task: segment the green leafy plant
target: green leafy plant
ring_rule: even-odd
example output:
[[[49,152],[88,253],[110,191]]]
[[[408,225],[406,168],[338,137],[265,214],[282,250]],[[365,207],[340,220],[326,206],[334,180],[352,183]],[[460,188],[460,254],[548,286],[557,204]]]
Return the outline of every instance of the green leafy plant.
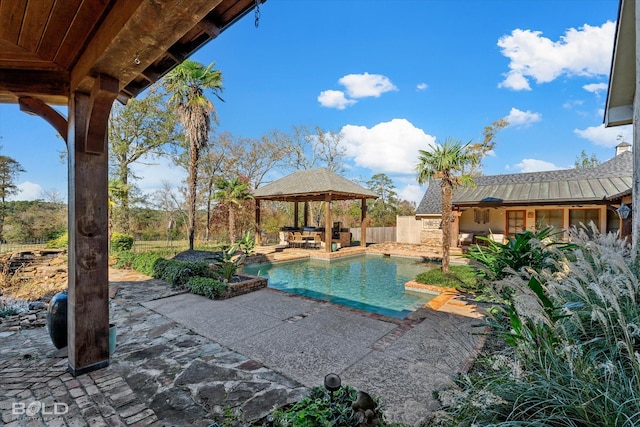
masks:
[[[250,256],[254,254],[255,246],[255,241],[250,231],[247,231],[240,240],[236,241],[239,248],[246,256]]]
[[[67,248],[68,246],[68,232],[65,231],[54,238],[46,242],[46,247],[49,248]]]
[[[575,245],[554,240],[556,236],[563,232],[556,232],[553,227],[546,227],[534,232],[527,230],[508,238],[507,242],[503,244],[482,236],[476,237],[485,243],[484,245],[477,244],[471,246],[469,252],[463,256],[472,260],[472,265],[476,268],[478,276],[482,279],[488,281],[499,280],[513,273],[511,271],[518,273],[525,267],[534,270],[539,270],[553,266],[553,261],[556,257],[555,252],[550,251],[551,246],[567,252],[575,247]]]
[[[121,251],[114,254],[116,262],[114,266],[117,268],[132,269],[148,276],[153,276],[155,271],[155,267],[158,262],[167,261],[165,257],[173,253],[169,251],[152,251],[140,253],[136,253],[129,251]]]
[[[195,276],[206,277],[217,277],[211,269],[207,263],[201,262],[190,262],[175,260],[167,260],[163,261],[157,260],[153,266],[153,277],[166,281],[173,287],[185,287],[190,278]]]
[[[205,296],[211,299],[214,299],[219,297],[227,290],[228,286],[226,283],[222,282],[215,278],[195,276],[190,278],[189,279],[186,284],[186,288],[192,293],[199,295]]]
[[[627,243],[614,235],[592,234],[573,229],[570,233],[574,248],[569,252],[552,247],[555,268],[540,268],[524,274],[513,274],[491,284],[490,288],[503,299],[498,309],[508,320],[507,324],[498,321],[497,335],[512,346],[509,350],[490,355],[477,361],[478,370],[459,378],[460,388],[439,393],[439,398],[446,409],[441,425],[504,425],[631,426],[640,425],[640,389],[637,382],[640,377],[640,307],[637,302],[640,297],[639,271]]]
[[[244,262],[245,254],[237,255],[238,248],[238,244],[235,244],[230,247],[219,252],[214,255],[214,267],[223,279],[226,282],[230,282],[239,269],[243,262]]]
[[[133,236],[124,233],[112,232],[110,240],[111,246],[111,251],[130,251],[133,246],[134,240]]]

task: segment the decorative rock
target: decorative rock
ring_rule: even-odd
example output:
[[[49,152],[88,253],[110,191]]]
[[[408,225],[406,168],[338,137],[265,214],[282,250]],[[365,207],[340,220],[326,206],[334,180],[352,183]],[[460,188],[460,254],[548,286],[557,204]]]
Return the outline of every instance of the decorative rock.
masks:
[[[44,302],[40,301],[33,301],[28,303],[28,308],[30,311],[35,310],[40,310],[46,308],[46,304]]]

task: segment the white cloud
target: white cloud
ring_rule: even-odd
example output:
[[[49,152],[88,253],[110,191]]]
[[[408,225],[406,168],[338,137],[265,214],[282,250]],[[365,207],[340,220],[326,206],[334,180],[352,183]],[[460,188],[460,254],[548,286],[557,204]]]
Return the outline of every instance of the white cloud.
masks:
[[[399,199],[402,200],[406,200],[419,204],[426,190],[426,189],[416,184],[409,184],[402,188],[397,191]]]
[[[578,29],[569,28],[557,42],[542,36],[542,32],[529,30],[515,29],[508,35],[502,36],[497,43],[502,50],[502,54],[510,59],[509,72],[505,74],[505,79],[497,86],[515,90],[530,90],[529,79],[533,79],[538,83],[547,83],[563,75],[570,76],[590,76],[608,75],[610,65],[615,27],[615,22],[608,21],[601,26],[591,26],[586,24]]]
[[[530,111],[522,111],[516,108],[512,107],[509,114],[504,118],[509,122],[509,126],[522,127],[528,127],[533,123],[541,121],[541,113],[534,113]]]
[[[356,103],[358,98],[371,97],[377,97],[386,92],[398,90],[388,77],[378,74],[370,74],[365,72],[364,74],[353,74],[345,75],[337,81],[345,87],[346,92],[335,90],[326,90],[321,92],[317,99],[319,103],[323,106],[342,110]]]
[[[336,108],[340,110],[344,109],[348,106],[355,104],[358,101],[351,99],[347,99],[343,91],[330,90],[326,90],[321,92],[317,99],[320,104],[325,107],[332,108]]]
[[[163,182],[168,182],[174,188],[179,187],[187,176],[187,172],[183,169],[175,165],[171,159],[165,157],[149,159],[151,158],[141,159],[144,164],[139,162],[132,165],[131,169],[134,174],[141,179],[134,181],[135,185],[144,193],[149,194],[155,192],[163,187]]]
[[[519,171],[524,173],[529,172],[535,172],[555,170],[564,169],[564,168],[559,167],[552,163],[541,160],[533,159],[524,159],[515,166],[521,170]]]
[[[584,89],[589,92],[593,93],[598,94],[602,91],[606,91],[608,89],[608,85],[605,83],[593,83],[591,84],[583,85],[583,89]]]
[[[574,129],[574,133],[580,137],[588,140],[597,145],[605,147],[616,147],[620,142],[625,141],[631,143],[632,141],[632,125],[629,125],[607,128],[602,123],[601,125],[589,127],[585,129]]]
[[[419,83],[416,87],[418,91],[423,91],[427,89],[428,87],[428,85],[426,83],[422,82],[423,83]]]
[[[417,128],[406,119],[394,119],[388,122],[381,122],[371,128],[363,126],[347,125],[342,128],[343,141],[348,157],[353,158],[357,166],[369,168],[379,173],[415,174],[415,166],[418,161],[418,150],[427,149],[435,144],[435,137],[427,134],[421,129]]]
[[[42,198],[43,188],[38,184],[27,181],[17,185],[18,193],[9,197],[9,200],[33,201]]]
[[[349,74],[339,79],[339,83],[344,86],[350,98],[379,97],[383,93],[398,90],[388,77],[378,74],[370,74],[365,72],[364,74]]]

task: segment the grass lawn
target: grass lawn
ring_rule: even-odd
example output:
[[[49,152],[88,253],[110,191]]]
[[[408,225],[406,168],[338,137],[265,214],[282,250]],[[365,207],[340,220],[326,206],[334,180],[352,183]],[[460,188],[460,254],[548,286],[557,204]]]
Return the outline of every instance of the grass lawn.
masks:
[[[418,283],[436,286],[452,288],[464,291],[472,291],[477,289],[477,280],[473,268],[467,265],[454,265],[449,267],[449,274],[443,274],[440,268],[435,268],[420,274],[415,279]]]

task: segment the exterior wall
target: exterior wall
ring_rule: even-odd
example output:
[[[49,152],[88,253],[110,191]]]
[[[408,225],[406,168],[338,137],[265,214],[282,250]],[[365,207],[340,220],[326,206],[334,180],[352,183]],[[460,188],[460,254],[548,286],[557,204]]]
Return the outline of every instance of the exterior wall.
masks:
[[[397,216],[396,223],[397,227],[396,234],[396,241],[400,243],[418,244],[421,243],[422,220],[418,219],[414,216]]]
[[[425,245],[436,246],[442,246],[442,230],[440,227],[441,215],[437,215],[435,216],[426,216],[421,218],[420,243]]]
[[[488,211],[488,219],[486,214],[477,214],[474,208],[469,208],[463,211],[459,219],[459,230],[462,232],[470,232],[480,234],[485,234],[489,232],[496,233],[506,233],[506,210],[525,211],[525,226],[527,230],[535,230],[536,226],[536,216],[535,214],[537,209],[563,209],[563,228],[569,228],[569,211],[576,209],[600,209],[598,229],[607,233],[607,211],[605,205],[591,205],[569,206],[550,205],[532,207],[524,206],[510,206],[508,209],[503,207],[497,208],[476,208],[480,211],[484,212]]]

